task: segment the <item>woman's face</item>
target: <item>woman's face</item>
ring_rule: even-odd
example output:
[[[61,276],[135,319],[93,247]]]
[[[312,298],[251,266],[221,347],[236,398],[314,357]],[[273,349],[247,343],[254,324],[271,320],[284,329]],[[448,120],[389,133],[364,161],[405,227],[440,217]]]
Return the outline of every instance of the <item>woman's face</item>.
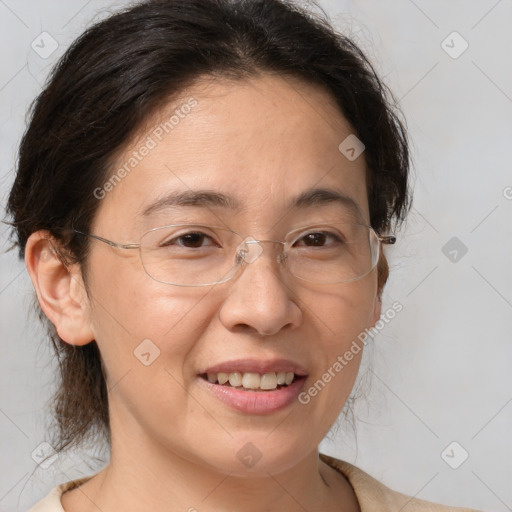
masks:
[[[90,326],[104,362],[109,393],[113,442],[135,453],[173,454],[181,459],[240,475],[276,473],[291,467],[316,448],[339,414],[355,381],[362,352],[358,352],[307,404],[297,398],[298,391],[307,391],[349,348],[359,333],[376,322],[379,312],[376,270],[356,282],[335,285],[315,284],[299,280],[281,270],[275,258],[279,248],[277,244],[262,244],[264,252],[231,281],[207,287],[182,287],[164,284],[147,276],[137,250],[119,250],[91,240],[87,282]],[[179,223],[224,225],[238,233],[258,239],[282,240],[291,229],[337,217],[369,224],[364,154],[350,162],[337,147],[353,132],[325,92],[296,80],[263,76],[246,81],[204,81],[187,90],[183,97],[161,112],[117,159],[114,172],[135,157],[126,168],[131,170],[104,195],[90,233],[123,243],[138,242],[142,234],[152,228]],[[240,391],[244,396],[223,401],[202,376],[208,370],[227,362],[233,370],[247,371],[279,360],[277,366],[261,367],[263,373],[286,368],[284,361],[307,374],[290,402],[269,405],[282,390],[267,393],[264,400],[254,396],[261,391]],[[172,194],[205,190],[230,197],[239,207],[208,201],[178,205],[167,199]],[[316,194],[316,200],[290,207],[294,199],[317,188],[333,190],[353,200],[359,213],[346,201],[328,200],[325,195]],[[164,130],[160,125],[193,96],[192,108],[183,110]],[[247,463],[247,455],[257,463]]]

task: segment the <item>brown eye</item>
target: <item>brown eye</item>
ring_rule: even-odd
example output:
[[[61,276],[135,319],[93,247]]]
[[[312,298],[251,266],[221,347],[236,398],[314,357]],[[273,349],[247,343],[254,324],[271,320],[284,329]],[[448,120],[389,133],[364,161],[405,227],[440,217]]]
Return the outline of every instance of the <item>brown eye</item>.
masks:
[[[206,237],[206,235],[199,233],[191,233],[184,235],[180,236],[177,240],[181,241],[180,245],[191,248],[197,248],[202,246],[202,244]]]
[[[213,244],[204,244],[204,242],[209,240],[213,241],[211,237],[203,233],[199,232],[191,232],[169,239],[165,241],[160,244],[161,247],[178,246],[186,248],[200,248],[206,246]]]
[[[304,237],[304,241],[307,245],[314,246],[320,246],[324,245],[326,241],[326,237],[325,233],[310,233]]]
[[[341,241],[337,236],[331,233],[325,232],[311,232],[301,237],[294,245],[299,245],[309,247],[318,247],[331,246]]]

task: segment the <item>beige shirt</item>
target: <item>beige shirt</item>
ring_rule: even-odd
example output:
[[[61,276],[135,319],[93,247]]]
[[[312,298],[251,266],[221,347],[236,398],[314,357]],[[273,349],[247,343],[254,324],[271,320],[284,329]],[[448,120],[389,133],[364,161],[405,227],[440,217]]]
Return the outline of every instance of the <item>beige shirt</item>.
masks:
[[[451,507],[434,504],[429,502],[409,497],[391,490],[358,468],[348,463],[320,453],[320,458],[325,462],[345,476],[353,488],[362,512],[477,512],[472,509]],[[29,512],[64,512],[60,499],[63,493],[84,483],[91,477],[87,477],[57,486],[43,499],[34,506]]]

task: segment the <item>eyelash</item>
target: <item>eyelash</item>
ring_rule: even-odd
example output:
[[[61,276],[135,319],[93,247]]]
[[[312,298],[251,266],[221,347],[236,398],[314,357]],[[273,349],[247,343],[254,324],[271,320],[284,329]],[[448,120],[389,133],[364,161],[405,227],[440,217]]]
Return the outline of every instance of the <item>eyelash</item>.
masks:
[[[338,236],[334,233],[327,231],[312,231],[302,235],[297,241],[302,240],[306,237],[310,235],[324,235],[325,237],[329,237],[335,240],[336,243],[343,243],[343,240]]]
[[[197,231],[185,233],[175,237],[160,244],[161,247],[167,247],[173,245],[178,245],[187,248],[183,243],[174,243],[177,241],[191,235],[197,235],[204,238],[207,238],[213,241],[212,237],[204,233]],[[307,237],[311,235],[323,235],[327,238],[332,238],[335,243],[343,243],[342,239],[334,233],[326,231],[313,231],[306,233],[302,234],[301,237],[296,240],[292,246],[296,246],[297,243],[304,240]],[[305,246],[308,247],[316,247],[314,246]],[[201,243],[200,247],[204,247]],[[322,247],[326,247],[323,244]]]
[[[161,247],[166,247],[172,245],[177,245],[187,248],[182,244],[178,244],[172,242],[174,242],[184,238],[191,235],[197,235],[208,238],[212,241],[214,239],[210,236],[204,233],[198,232],[188,232],[174,237],[171,239],[167,240],[160,244]]]

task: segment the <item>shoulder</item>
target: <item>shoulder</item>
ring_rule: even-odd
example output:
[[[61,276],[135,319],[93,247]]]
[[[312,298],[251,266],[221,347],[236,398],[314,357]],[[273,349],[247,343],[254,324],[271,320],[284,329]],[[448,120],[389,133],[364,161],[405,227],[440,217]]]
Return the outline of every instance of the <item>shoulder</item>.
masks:
[[[75,488],[81,485],[90,479],[92,477],[86,477],[84,478],[64,483],[53,488],[50,493],[32,507],[28,512],[65,512],[62,506],[61,501],[62,494],[67,491]]]
[[[407,512],[478,512],[472,509],[445,506],[418,499],[401,494],[390,489],[363,471],[348,463],[320,453],[320,458],[325,462],[345,476],[353,488],[361,508],[361,512],[388,512],[401,510],[407,507]]]

